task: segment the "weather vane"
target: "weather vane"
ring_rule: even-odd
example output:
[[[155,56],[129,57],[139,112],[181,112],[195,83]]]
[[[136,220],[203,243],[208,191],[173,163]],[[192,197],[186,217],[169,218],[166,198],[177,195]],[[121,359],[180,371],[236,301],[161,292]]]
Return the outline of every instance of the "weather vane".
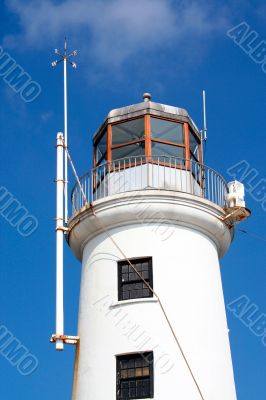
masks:
[[[69,59],[77,55],[77,50],[72,51],[71,53],[67,54],[67,41],[65,37],[64,47],[64,51],[62,55],[57,48],[54,53],[60,57],[60,60],[56,60],[51,63],[54,68],[61,62],[65,63],[64,64],[64,139],[66,148],[68,144],[67,125],[68,120],[67,119],[67,69],[66,67],[68,62],[73,68],[77,67],[76,63]],[[65,188],[65,223],[68,219],[68,171],[67,156],[67,152],[65,152],[64,172]]]

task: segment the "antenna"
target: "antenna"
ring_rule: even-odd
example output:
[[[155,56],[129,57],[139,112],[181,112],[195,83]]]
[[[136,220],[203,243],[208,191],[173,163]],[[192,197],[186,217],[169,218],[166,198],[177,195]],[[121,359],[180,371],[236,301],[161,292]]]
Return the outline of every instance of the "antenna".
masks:
[[[203,119],[204,123],[203,134],[203,138],[202,138],[206,143],[207,139],[207,131],[206,114],[206,94],[204,89],[202,93],[203,95]]]
[[[56,333],[51,337],[50,341],[56,344],[56,350],[63,350],[64,346],[64,343],[71,344],[76,344],[78,341],[78,337],[72,336],[66,336],[64,333],[64,295],[63,291],[64,287],[63,277],[64,279],[63,256],[64,234],[67,230],[66,224],[68,220],[68,166],[67,143],[68,124],[67,103],[67,62],[75,69],[77,64],[69,60],[70,57],[77,55],[77,50],[73,51],[69,54],[67,54],[67,42],[65,38],[63,55],[60,53],[58,49],[55,49],[55,54],[60,58],[51,63],[53,67],[56,67],[62,60],[64,64],[64,133],[58,133],[57,138],[57,165],[56,188]]]
[[[64,65],[64,141],[66,148],[68,144],[68,131],[67,98],[67,70],[66,66],[68,62],[73,68],[77,67],[76,63],[72,62],[69,58],[77,55],[77,50],[72,51],[71,53],[67,54],[67,41],[65,37],[64,46],[64,51],[62,55],[57,48],[54,53],[59,56],[59,60],[56,60],[51,63],[52,66],[55,67],[61,62],[63,61]],[[64,186],[65,201],[64,214],[64,219],[66,223],[68,220],[68,165],[67,154],[65,151],[64,162],[64,181],[65,185]]]

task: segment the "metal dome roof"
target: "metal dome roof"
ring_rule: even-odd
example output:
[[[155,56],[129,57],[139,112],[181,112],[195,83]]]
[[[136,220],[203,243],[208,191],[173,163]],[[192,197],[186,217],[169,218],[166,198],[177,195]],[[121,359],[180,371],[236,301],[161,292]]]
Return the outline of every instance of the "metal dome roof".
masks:
[[[98,135],[102,130],[108,123],[114,123],[128,119],[133,118],[147,114],[170,119],[174,119],[185,122],[189,122],[192,127],[199,135],[199,130],[194,122],[185,109],[168,105],[163,104],[151,101],[151,96],[148,92],[143,94],[144,101],[139,103],[115,109],[111,110],[108,114],[103,123],[98,130],[94,133],[94,139],[96,139]]]

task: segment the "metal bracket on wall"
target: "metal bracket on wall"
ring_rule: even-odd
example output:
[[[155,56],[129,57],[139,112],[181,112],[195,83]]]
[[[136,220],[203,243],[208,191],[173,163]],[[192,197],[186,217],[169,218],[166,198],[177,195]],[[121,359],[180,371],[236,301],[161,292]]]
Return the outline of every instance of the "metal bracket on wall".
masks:
[[[223,222],[224,222],[230,226],[241,222],[246,219],[251,215],[251,211],[247,208],[243,207],[236,207],[238,206],[234,207],[226,208],[223,210],[226,212],[226,216],[220,217],[218,218]]]

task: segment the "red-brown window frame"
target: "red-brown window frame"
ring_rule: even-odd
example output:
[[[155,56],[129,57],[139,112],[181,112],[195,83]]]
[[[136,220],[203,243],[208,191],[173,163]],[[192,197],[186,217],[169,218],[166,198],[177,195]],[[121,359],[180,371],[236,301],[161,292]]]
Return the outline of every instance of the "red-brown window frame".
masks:
[[[112,123],[108,125],[110,131],[109,136],[107,140],[108,148],[107,155],[109,152],[109,156],[107,160],[110,162],[113,161],[112,158],[112,150],[115,149],[128,146],[137,143],[145,143],[144,146],[144,155],[142,156],[146,157],[146,146],[147,142],[145,138],[146,133],[146,129],[145,120],[146,115],[142,115],[144,116],[139,116]],[[143,119],[144,125],[144,134],[143,139],[140,139],[128,142],[113,146],[112,143],[112,126],[121,124],[121,123],[130,121],[134,120],[138,120],[136,119]]]
[[[107,142],[106,161],[111,163],[112,159],[112,150],[117,148],[124,147],[137,143],[144,142],[144,154],[146,161],[153,162],[152,157],[152,142],[157,142],[183,148],[185,149],[186,166],[178,165],[174,167],[181,169],[190,169],[190,151],[189,129],[199,143],[199,158],[198,162],[201,163],[202,161],[202,146],[201,141],[195,133],[193,129],[188,122],[183,121],[159,116],[150,114],[146,114],[144,115],[126,119],[113,123],[108,124],[94,144],[94,167],[96,167],[103,161],[103,156],[96,164],[96,151],[97,145],[101,139],[106,129],[107,131]],[[118,145],[112,146],[112,126],[115,125],[140,118],[144,118],[144,134],[143,139],[136,140],[124,143]],[[170,141],[166,141],[159,139],[153,139],[151,129],[151,117],[163,120],[181,124],[183,125],[184,139],[184,144],[178,144]],[[132,167],[132,165],[128,165],[125,167]],[[161,163],[165,165],[168,163]]]
[[[185,166],[179,165],[175,165],[176,168],[183,169],[187,169],[190,167],[189,162],[189,160],[187,160],[187,144],[188,146],[186,131],[186,122],[169,118],[167,118],[150,114],[146,116],[149,118],[150,134],[150,145],[154,142],[170,145],[181,148],[185,149],[185,156],[186,162]],[[152,136],[150,118],[154,118],[163,120],[175,123],[178,123],[183,125],[184,139],[184,144],[180,144],[165,140],[157,139],[153,139]],[[168,163],[160,162],[160,165],[168,165]],[[170,166],[173,167],[173,165]]]

